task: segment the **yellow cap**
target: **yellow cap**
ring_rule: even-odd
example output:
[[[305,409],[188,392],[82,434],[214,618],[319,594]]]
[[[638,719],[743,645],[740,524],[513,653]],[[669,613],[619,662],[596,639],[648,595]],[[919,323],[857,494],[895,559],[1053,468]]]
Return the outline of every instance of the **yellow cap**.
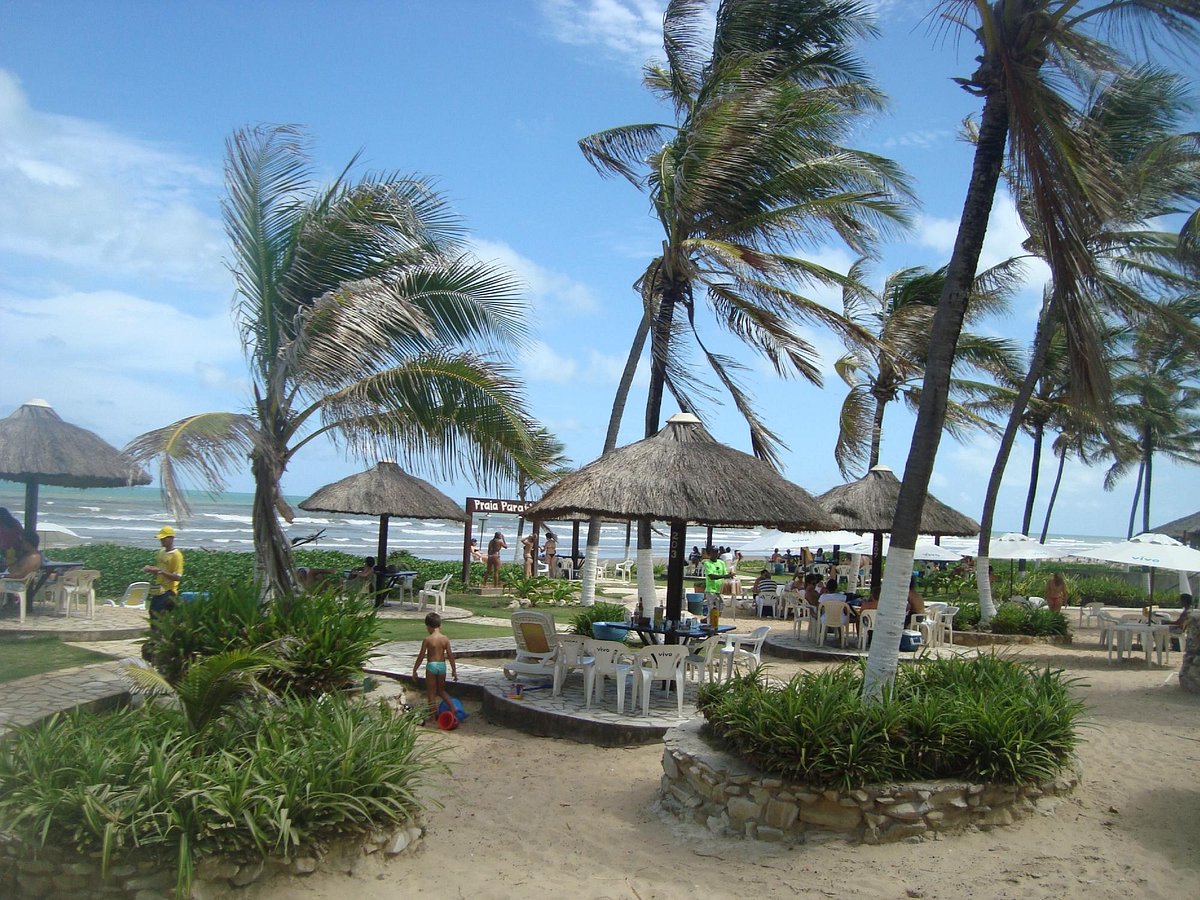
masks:
[[[156,539],[160,540],[167,537],[174,537],[176,533],[174,528],[168,525],[169,526],[163,526],[156,535]]]

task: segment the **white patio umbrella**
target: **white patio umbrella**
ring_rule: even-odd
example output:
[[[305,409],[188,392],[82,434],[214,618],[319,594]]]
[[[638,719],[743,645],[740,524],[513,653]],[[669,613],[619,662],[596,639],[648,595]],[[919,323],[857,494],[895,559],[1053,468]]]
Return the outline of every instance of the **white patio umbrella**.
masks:
[[[914,555],[914,559],[926,561],[949,562],[956,562],[961,560],[963,554],[938,545],[929,539],[917,539]],[[846,553],[870,556],[872,552],[872,542],[868,540],[842,548]],[[890,542],[890,536],[884,536],[883,552],[886,556]]]
[[[39,546],[41,550],[72,547],[86,543],[87,539],[66,527],[52,522],[41,521],[37,522],[37,532],[39,539]]]
[[[1062,551],[1051,550],[1041,543],[1022,533],[1008,533],[993,540],[990,545],[989,560],[1010,560],[1009,594],[1013,594],[1013,564],[1014,560],[1048,559],[1061,557]]]
[[[1166,535],[1146,532],[1127,541],[1084,549],[1070,555],[1132,565],[1174,570],[1179,573],[1181,590],[1186,581],[1186,573],[1200,572],[1200,550],[1193,549]]]
[[[794,532],[786,532],[769,529],[747,543],[737,548],[746,556],[772,553],[777,548],[785,551],[789,549],[797,550],[803,547],[820,548],[838,546],[843,548],[847,545],[860,543],[863,535],[845,530]]]

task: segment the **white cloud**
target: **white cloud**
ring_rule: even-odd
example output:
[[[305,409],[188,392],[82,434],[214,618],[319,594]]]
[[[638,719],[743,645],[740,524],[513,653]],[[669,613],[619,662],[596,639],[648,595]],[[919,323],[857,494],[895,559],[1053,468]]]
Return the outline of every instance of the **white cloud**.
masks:
[[[90,428],[113,440],[166,424],[188,414],[208,409],[237,409],[246,397],[245,367],[237,334],[226,310],[210,315],[197,315],[119,291],[92,291],[36,297],[0,296],[0,332],[10,337],[5,344],[5,378],[0,389],[0,400],[12,408],[33,397],[44,397],[67,419]]]
[[[912,147],[925,149],[942,145],[956,138],[955,132],[948,129],[930,129],[919,131],[910,131],[886,138],[881,145],[884,149],[893,149],[899,147]]]
[[[665,3],[660,0],[541,0],[541,8],[555,39],[567,44],[583,46],[599,46],[609,54],[640,64],[651,56],[662,56],[662,22]]]
[[[228,277],[220,263],[223,244],[220,223],[203,209],[219,191],[219,174],[151,143],[122,136],[95,122],[32,110],[17,78],[0,69],[0,197],[0,251],[68,265],[93,274],[142,277],[207,284],[227,284]]]
[[[545,313],[568,312],[575,314],[591,314],[596,312],[599,305],[590,287],[565,274],[548,269],[522,255],[506,243],[477,239],[472,242],[475,253],[482,259],[497,263],[513,272],[524,283],[529,297],[535,308]]]
[[[575,361],[558,354],[542,341],[535,341],[521,352],[520,361],[522,375],[527,382],[548,382],[560,384],[567,384],[575,380],[579,368]]]

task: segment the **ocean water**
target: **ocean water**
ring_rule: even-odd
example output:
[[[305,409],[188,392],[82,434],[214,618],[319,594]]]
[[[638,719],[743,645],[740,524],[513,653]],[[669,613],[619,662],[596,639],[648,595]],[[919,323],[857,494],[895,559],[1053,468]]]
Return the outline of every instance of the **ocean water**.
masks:
[[[89,543],[106,543],[151,548],[158,545],[153,535],[166,523],[178,528],[177,544],[183,549],[196,548],[247,551],[252,549],[251,513],[252,494],[229,492],[213,497],[198,492],[191,496],[192,516],[186,523],[175,523],[165,510],[157,487],[103,489],[40,488],[38,523],[53,523],[68,528]],[[292,524],[284,523],[285,532],[294,539],[323,531],[323,536],[310,546],[364,555],[372,554],[378,545],[378,518],[305,512],[296,505],[303,497],[288,497],[296,516]],[[457,522],[392,518],[389,523],[389,549],[405,549],[419,557],[443,560],[462,558],[463,524]],[[517,559],[517,516],[493,514],[473,517],[473,533],[483,547],[497,529],[504,532],[510,546],[508,558]],[[622,522],[602,525],[601,558],[616,559],[625,557],[626,527]],[[1118,536],[1051,535],[1046,543],[1066,555],[1088,546],[1118,541]],[[737,548],[760,535],[760,530],[715,527],[712,542]],[[0,481],[0,503],[23,521],[24,489],[20,484]],[[561,555],[571,552],[572,523],[547,523],[558,535]],[[975,554],[976,539],[944,538],[941,545],[958,552]],[[654,534],[655,557],[666,558],[668,551],[665,525]],[[686,546],[705,545],[706,528],[691,527]],[[580,523],[580,551],[586,542],[587,523]],[[61,557],[66,550],[55,551],[50,543],[51,555]],[[636,548],[636,528],[630,546]]]
[[[192,517],[179,525],[165,511],[158,488],[74,489],[43,486],[39,492],[38,523],[53,523],[69,529],[90,543],[106,543],[151,548],[159,546],[153,535],[166,523],[178,528],[177,545],[182,549],[195,548],[247,551],[252,549],[251,493],[228,492],[212,498],[202,493],[191,494]],[[286,534],[295,539],[324,531],[320,540],[307,546],[364,555],[373,554],[377,546],[379,518],[305,512],[296,505],[303,497],[288,497],[296,515],[292,524],[283,523]],[[390,519],[388,549],[405,549],[419,557],[444,560],[461,558],[465,525],[456,521]],[[495,514],[474,516],[473,531],[483,547],[497,530],[505,532],[512,558],[516,558],[518,520],[516,516]],[[626,525],[608,522],[601,527],[601,558],[624,558]],[[0,504],[24,521],[24,487],[18,483],[0,482]],[[758,535],[757,530],[715,528],[713,539],[716,544],[738,546]],[[560,555],[571,552],[572,523],[547,523],[559,537]],[[654,536],[655,555],[665,557],[668,551],[666,530]],[[705,543],[706,528],[689,528],[688,545]],[[580,551],[586,542],[587,524],[580,524]],[[67,549],[55,550],[51,542],[49,555],[61,558]],[[631,543],[636,548],[636,528]]]

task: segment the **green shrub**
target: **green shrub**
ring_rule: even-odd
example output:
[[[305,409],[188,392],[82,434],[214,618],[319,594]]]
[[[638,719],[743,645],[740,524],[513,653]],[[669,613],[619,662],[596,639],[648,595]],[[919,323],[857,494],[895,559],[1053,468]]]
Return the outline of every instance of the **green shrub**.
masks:
[[[899,670],[893,687],[876,703],[862,698],[863,664],[849,664],[821,672],[801,672],[786,684],[769,683],[760,672],[701,688],[698,706],[714,731],[737,754],[764,771],[811,785],[849,790],[869,784],[947,778],[994,783],[1020,783],[1052,777],[1067,765],[1079,739],[1077,732],[1085,708],[1069,691],[1075,680],[1055,671],[995,655],[974,658],[932,660]]]
[[[588,637],[593,637],[592,626],[595,622],[613,621],[618,622],[625,621],[628,613],[625,607],[621,605],[608,603],[596,603],[590,607],[582,607],[579,613],[572,618],[571,625],[571,633]]]
[[[981,612],[980,605],[975,602],[964,602],[959,607],[959,612],[954,618],[954,626],[956,629],[961,628],[969,630],[977,627],[981,619]]]
[[[997,609],[995,614],[990,621],[990,630],[996,634],[1008,635],[1025,634],[1026,621],[1030,611],[1021,604],[1013,603],[1001,603]]]
[[[7,830],[34,846],[54,846],[100,857],[105,868],[122,862],[135,849],[176,867],[178,894],[186,895],[195,859],[220,853],[286,854],[350,831],[368,831],[409,821],[421,808],[418,791],[436,761],[426,749],[416,747],[417,715],[331,696],[315,702],[290,697],[275,705],[257,704],[243,708],[220,727],[192,736],[179,710],[158,704],[101,715],[77,711],[16,733],[0,748],[0,819]]]
[[[1069,632],[1068,622],[1062,612],[1055,612],[1047,608],[1032,609],[1020,603],[1002,603],[990,623],[990,630],[995,634],[1041,636],[1066,636]]]
[[[363,665],[378,642],[375,636],[377,618],[369,598],[342,598],[330,593],[315,592],[260,605],[258,588],[251,582],[240,587],[224,587],[212,591],[209,597],[182,603],[159,619],[157,627],[145,644],[144,653],[169,682],[176,684],[194,661],[232,650],[251,649],[285,638],[288,642],[289,671],[264,674],[261,680],[274,691],[288,690],[299,696],[314,696],[343,688],[360,676]]]
[[[1037,636],[1066,636],[1069,632],[1068,622],[1063,614],[1046,608],[1038,608],[1030,611],[1025,624],[1025,634]]]

